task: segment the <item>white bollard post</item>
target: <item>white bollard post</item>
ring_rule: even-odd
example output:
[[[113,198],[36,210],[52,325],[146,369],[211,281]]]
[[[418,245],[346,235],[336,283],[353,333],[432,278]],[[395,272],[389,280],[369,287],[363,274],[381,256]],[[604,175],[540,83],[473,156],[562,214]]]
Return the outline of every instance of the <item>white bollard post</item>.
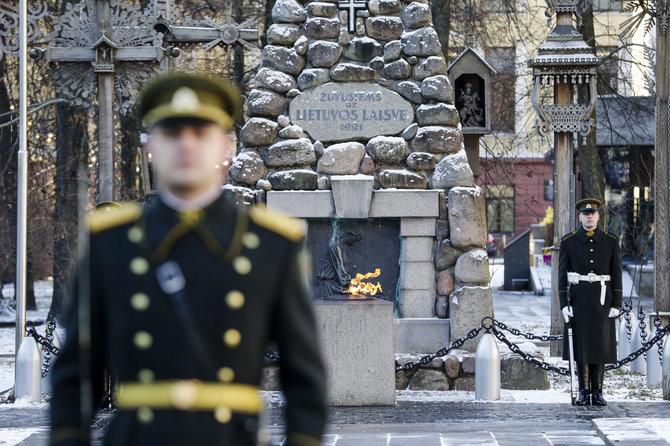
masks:
[[[40,354],[35,339],[30,336],[26,336],[21,343],[17,356],[15,367],[15,395],[17,399],[27,397],[38,403],[41,399],[40,386],[41,371]]]
[[[662,372],[661,361],[660,361],[658,344],[656,344],[648,350],[647,355],[647,386],[656,385],[661,383],[662,379]],[[652,339],[656,334],[657,331],[655,326],[654,326],[648,339]]]
[[[632,331],[631,337],[630,350],[629,354],[636,351],[642,347],[642,339],[640,335],[640,331],[637,318],[635,318],[635,324]],[[637,372],[646,375],[646,362],[643,354],[636,359],[629,363],[631,372]]]
[[[670,339],[670,335],[666,335],[664,340],[663,349],[663,365],[662,369],[663,373],[663,384],[662,382],[663,398],[665,400],[670,400],[670,341],[667,340]]]
[[[476,349],[475,368],[475,400],[500,400],[500,353],[494,337],[491,333],[485,333],[481,338]]]
[[[47,370],[47,375],[41,378],[41,389],[42,393],[48,393],[52,391],[51,384],[51,376],[50,372],[56,359],[56,355],[51,355],[51,357],[48,372]],[[54,330],[53,335],[53,344],[56,348],[61,349],[62,347],[62,343],[57,331]],[[43,350],[41,353],[41,360],[44,364],[44,357],[45,353]]]
[[[620,317],[618,322],[619,324],[618,334],[617,355],[617,359],[620,360],[626,357],[630,352],[628,335],[626,328],[626,322],[624,317]]]

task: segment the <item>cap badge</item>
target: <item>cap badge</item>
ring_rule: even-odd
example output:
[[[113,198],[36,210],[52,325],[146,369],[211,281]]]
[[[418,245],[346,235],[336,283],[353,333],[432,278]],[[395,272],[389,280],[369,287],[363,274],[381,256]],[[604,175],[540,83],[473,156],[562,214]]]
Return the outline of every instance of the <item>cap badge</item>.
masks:
[[[591,204],[587,204],[584,209],[591,209],[593,208]]]
[[[174,92],[171,102],[171,106],[176,109],[187,111],[191,111],[195,110],[200,106],[200,102],[197,95],[194,90],[188,87],[182,87]]]

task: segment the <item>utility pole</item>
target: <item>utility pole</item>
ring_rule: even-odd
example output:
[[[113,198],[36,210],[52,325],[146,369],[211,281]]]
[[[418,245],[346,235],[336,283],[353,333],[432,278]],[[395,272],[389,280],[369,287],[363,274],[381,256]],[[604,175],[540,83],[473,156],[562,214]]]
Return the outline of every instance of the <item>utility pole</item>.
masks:
[[[19,50],[18,54],[19,62],[19,134],[17,204],[17,236],[16,285],[15,289],[16,311],[15,354],[18,355],[19,348],[25,334],[26,312],[26,282],[27,248],[27,166],[28,159],[27,154],[27,17],[27,0],[19,0]]]

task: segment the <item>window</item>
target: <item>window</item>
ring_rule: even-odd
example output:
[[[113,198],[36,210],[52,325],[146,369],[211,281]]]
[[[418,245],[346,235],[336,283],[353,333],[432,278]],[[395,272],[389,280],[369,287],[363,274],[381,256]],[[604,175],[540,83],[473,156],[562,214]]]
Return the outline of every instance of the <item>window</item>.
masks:
[[[487,227],[489,233],[514,233],[514,210],[515,202],[514,198],[515,190],[513,185],[486,185],[486,203]]]
[[[593,0],[593,8],[594,12],[597,11],[622,11],[622,0]]]
[[[513,133],[515,128],[515,93],[516,75],[515,70],[516,52],[514,47],[494,47],[485,49],[485,60],[496,70],[496,74],[492,75],[490,85],[490,104],[491,130],[500,132]]]
[[[544,200],[547,201],[553,201],[554,195],[554,183],[553,179],[549,180],[544,180],[543,195]]]

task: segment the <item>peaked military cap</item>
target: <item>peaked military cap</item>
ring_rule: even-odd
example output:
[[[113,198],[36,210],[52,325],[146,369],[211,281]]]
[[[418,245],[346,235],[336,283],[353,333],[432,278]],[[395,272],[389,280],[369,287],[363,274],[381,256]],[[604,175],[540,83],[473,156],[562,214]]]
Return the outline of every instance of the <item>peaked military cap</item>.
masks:
[[[146,125],[150,127],[162,121],[175,118],[193,118],[217,123],[226,129],[232,128],[235,119],[241,108],[241,96],[239,92],[231,83],[221,79],[208,76],[178,72],[172,72],[167,74],[159,75],[147,84],[140,93],[138,107],[140,114]]]
[[[579,213],[593,213],[597,212],[601,204],[600,200],[593,198],[586,198],[581,200],[576,203],[576,208]]]

